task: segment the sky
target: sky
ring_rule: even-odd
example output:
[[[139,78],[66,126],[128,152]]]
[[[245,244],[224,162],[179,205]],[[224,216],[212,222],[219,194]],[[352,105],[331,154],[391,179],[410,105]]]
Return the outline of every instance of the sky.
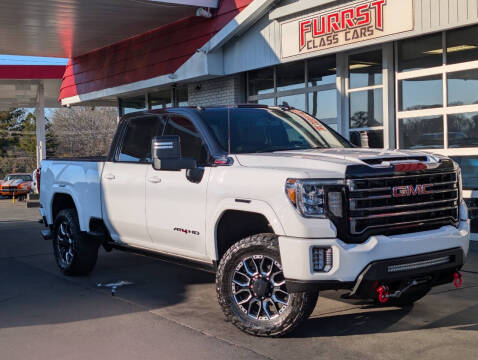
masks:
[[[28,56],[8,55],[4,55],[0,54],[0,65],[66,65],[69,59],[65,58],[60,58],[38,57]]]

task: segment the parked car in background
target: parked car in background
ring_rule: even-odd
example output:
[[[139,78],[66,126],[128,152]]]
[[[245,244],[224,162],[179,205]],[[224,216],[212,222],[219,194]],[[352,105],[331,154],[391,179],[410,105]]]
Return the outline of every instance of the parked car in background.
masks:
[[[32,180],[31,191],[35,194],[39,194],[39,181],[41,168],[36,168],[32,173]]]
[[[5,178],[0,184],[0,195],[5,196],[25,197],[31,191],[32,181],[32,175],[27,173],[15,173],[13,174],[8,174]]]

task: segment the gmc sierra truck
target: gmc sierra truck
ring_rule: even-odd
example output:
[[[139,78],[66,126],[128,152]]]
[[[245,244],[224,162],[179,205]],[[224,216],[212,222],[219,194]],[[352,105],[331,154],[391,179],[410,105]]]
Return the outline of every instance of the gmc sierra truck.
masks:
[[[42,162],[40,184],[41,211],[45,226],[41,236],[52,241],[57,264],[65,275],[87,275],[95,266],[99,247],[145,253],[172,259],[215,272],[218,301],[227,319],[243,331],[258,336],[281,336],[293,330],[313,312],[320,290],[347,289],[346,296],[373,300],[379,305],[406,306],[422,298],[433,286],[453,282],[461,284],[460,271],[469,248],[469,224],[467,208],[462,199],[460,168],[447,157],[418,152],[378,150],[356,148],[339,134],[306,113],[287,107],[248,106],[177,108],[129,114],[121,119],[107,158],[51,159]]]

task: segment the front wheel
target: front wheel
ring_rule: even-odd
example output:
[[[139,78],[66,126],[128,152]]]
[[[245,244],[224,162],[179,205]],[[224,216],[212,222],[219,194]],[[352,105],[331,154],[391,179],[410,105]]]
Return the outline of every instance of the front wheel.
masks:
[[[277,237],[273,234],[258,234],[246,238],[235,244],[228,250],[219,263],[216,279],[216,288],[219,303],[227,319],[244,332],[258,336],[282,336],[292,331],[303,321],[308,318],[314,309],[318,298],[318,292],[288,293],[286,286],[280,256]]]

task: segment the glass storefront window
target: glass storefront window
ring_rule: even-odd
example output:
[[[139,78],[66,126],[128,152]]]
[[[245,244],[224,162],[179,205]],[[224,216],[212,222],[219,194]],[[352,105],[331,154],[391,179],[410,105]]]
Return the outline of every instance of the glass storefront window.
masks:
[[[447,44],[447,64],[453,64],[470,61],[478,60],[478,27],[474,26],[473,27],[463,28],[447,32],[446,40]]]
[[[184,87],[180,87],[176,88],[176,101],[178,106],[188,106],[188,89],[185,85]]]
[[[462,171],[463,189],[466,190],[478,190],[478,156],[457,156],[452,158],[459,164]]]
[[[382,51],[379,50],[369,52],[352,55],[349,58],[349,88],[358,88],[378,85],[382,85]]]
[[[336,123],[337,115],[337,90],[328,90],[326,91],[319,91],[311,92],[308,94],[309,98],[309,108],[307,112],[313,116],[327,123],[335,121]]]
[[[442,107],[443,105],[443,96],[442,75],[435,75],[431,76],[401,80],[399,82],[399,111],[406,111],[424,109]]]
[[[277,66],[276,72],[277,80],[277,91],[283,91],[301,88],[305,87],[305,64],[302,60],[298,62],[288,63]]]
[[[350,141],[355,145],[360,147],[369,148],[384,148],[383,135],[383,130],[368,130],[366,131],[350,131]]]
[[[448,89],[448,106],[453,106],[477,104],[478,102],[478,69],[471,70],[448,73],[447,75]]]
[[[279,97],[277,100],[277,105],[281,106],[285,102],[290,106],[303,111],[306,111],[305,100],[305,94],[301,93],[301,94],[286,96]]]
[[[261,99],[257,101],[258,104],[270,106],[275,106],[274,99],[275,98],[270,98],[266,99]]]
[[[248,86],[249,96],[265,94],[272,93],[274,92],[274,69],[271,67],[267,68],[249,72],[248,75]]]
[[[376,89],[372,90],[353,92],[349,94],[350,100],[350,128],[358,128],[380,126],[383,124],[383,108],[382,104],[383,100],[382,89]]]
[[[478,112],[474,112],[472,113],[456,114],[452,114],[448,115],[448,147],[452,148],[473,147],[478,146]]]
[[[174,106],[173,105],[172,96],[172,89],[167,89],[153,93],[149,93],[148,96],[150,104],[150,108],[153,109],[161,109]]]
[[[137,95],[139,96],[120,98],[121,113],[123,114],[123,115],[134,112],[146,110],[146,104],[145,95]]]
[[[308,86],[311,87],[336,83],[336,56],[331,56],[309,60],[307,64],[308,68]]]
[[[443,116],[430,116],[428,117],[407,118],[399,120],[399,146],[403,149],[411,149],[444,148],[443,120]]]
[[[430,68],[442,65],[443,61],[442,37],[441,33],[424,36],[419,38],[412,38],[398,42],[398,72]]]

